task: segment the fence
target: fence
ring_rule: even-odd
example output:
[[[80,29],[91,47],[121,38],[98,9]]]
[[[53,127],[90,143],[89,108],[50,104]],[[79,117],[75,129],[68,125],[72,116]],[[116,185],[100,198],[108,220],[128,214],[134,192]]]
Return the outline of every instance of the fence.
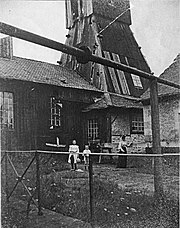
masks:
[[[38,150],[37,151],[33,150],[34,151],[4,151],[4,155],[2,156],[1,163],[5,161],[5,184],[6,198],[8,203],[10,199],[10,198],[17,187],[19,183],[21,183],[26,191],[28,193],[29,197],[27,205],[27,217],[28,215],[31,202],[32,201],[37,208],[38,210],[38,215],[42,215],[43,213],[42,209],[41,192],[41,174],[40,170],[42,166],[40,156],[43,155],[58,155],[56,156],[63,155],[69,155],[69,153],[67,152],[42,151]],[[163,154],[130,154],[108,153],[91,153],[90,155],[88,172],[89,186],[89,199],[90,221],[93,222],[94,218],[94,193],[93,189],[94,185],[93,184],[93,159],[91,159],[95,156],[117,156],[138,157],[143,157],[152,158],[152,162],[157,157],[161,157],[178,156],[180,155],[179,153]],[[17,169],[13,163],[13,158],[10,156],[14,153],[30,153],[32,156],[29,162],[21,175],[18,173]],[[32,194],[24,182],[24,177],[32,165],[36,165],[36,170],[35,175],[36,177],[35,190]],[[9,174],[8,165],[8,161],[12,169],[16,176],[16,182],[12,188],[13,189],[9,192],[8,186],[9,184],[9,180],[8,176]],[[37,201],[34,197],[35,193],[37,197]]]

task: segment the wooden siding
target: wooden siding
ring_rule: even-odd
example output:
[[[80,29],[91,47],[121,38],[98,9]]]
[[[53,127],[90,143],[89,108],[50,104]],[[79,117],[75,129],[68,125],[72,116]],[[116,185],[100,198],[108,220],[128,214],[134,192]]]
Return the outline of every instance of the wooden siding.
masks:
[[[2,143],[2,149],[15,150],[44,149],[52,149],[45,146],[45,142],[56,143],[56,137],[60,137],[60,143],[68,145],[73,139],[76,139],[79,145],[82,146],[83,140],[83,127],[82,114],[81,110],[91,103],[93,102],[93,97],[97,97],[100,95],[95,92],[91,92],[83,90],[71,89],[47,85],[43,85],[35,83],[18,81],[16,80],[1,80],[0,87],[0,91],[8,91],[13,93],[14,97],[14,108],[15,128],[11,130],[4,128],[1,129]],[[62,104],[62,126],[54,130],[50,129],[50,96],[57,96],[60,100]],[[37,139],[37,144],[35,139],[35,138]]]
[[[77,7],[77,0],[72,3],[73,12],[77,12],[74,16],[74,20],[73,24],[69,29],[69,34],[66,43],[73,46],[88,46],[94,54],[108,58],[150,73],[150,69],[145,59],[140,50],[140,48],[137,43],[129,26],[128,20],[124,23],[118,20],[101,33],[101,37],[97,35],[101,30],[107,26],[112,20],[110,19],[118,7],[119,6],[127,8],[130,2],[125,0],[113,2],[118,6],[113,11],[109,10],[112,6],[106,1],[100,4],[99,1],[92,1],[93,7],[93,14],[86,16],[83,15],[83,10]],[[142,88],[134,85],[131,73],[119,71],[89,62],[86,64],[81,64],[81,67],[77,69],[83,77],[99,89],[104,91],[113,92],[119,94],[124,94],[136,97],[139,97],[147,89],[149,80],[141,78]],[[73,69],[77,63],[75,57],[71,57],[66,54],[62,54],[61,59],[62,65]],[[111,15],[106,15],[105,10],[111,12]],[[70,18],[69,10],[66,16]],[[82,10],[80,17],[78,17],[80,11]],[[103,14],[101,13],[103,8]],[[122,8],[118,9],[122,10]]]

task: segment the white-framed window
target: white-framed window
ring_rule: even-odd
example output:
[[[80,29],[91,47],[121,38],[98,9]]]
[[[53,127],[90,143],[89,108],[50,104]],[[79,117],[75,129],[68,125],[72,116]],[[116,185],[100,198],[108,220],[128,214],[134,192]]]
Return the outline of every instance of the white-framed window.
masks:
[[[62,104],[59,99],[54,98],[56,97],[51,97],[50,100],[50,112],[51,110],[50,117],[50,128],[59,127],[61,126],[61,112]]]
[[[139,76],[131,74],[131,75],[133,82],[134,86],[139,88],[143,88],[142,83]]]
[[[140,89],[143,89],[143,87],[140,77],[137,75],[131,74],[131,76],[134,86]],[[127,57],[125,57],[125,60],[128,66],[130,66],[129,61]]]
[[[89,119],[88,122],[88,139],[93,140],[98,139],[99,137],[98,121],[97,119]]]
[[[132,117],[131,125],[131,129],[132,133],[143,133],[144,131],[144,124],[143,117],[138,115],[136,115]]]
[[[14,104],[13,99],[14,101],[13,97],[13,93],[9,92],[0,92],[0,119],[1,119],[0,123],[1,125],[9,128],[12,129],[14,128],[14,113],[13,102]]]

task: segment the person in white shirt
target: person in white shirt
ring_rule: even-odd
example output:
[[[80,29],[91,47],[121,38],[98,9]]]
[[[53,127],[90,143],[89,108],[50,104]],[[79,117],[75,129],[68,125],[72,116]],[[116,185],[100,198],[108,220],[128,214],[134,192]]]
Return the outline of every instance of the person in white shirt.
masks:
[[[76,140],[73,140],[72,143],[73,144],[69,146],[69,154],[68,163],[71,163],[71,166],[72,170],[77,170],[77,160],[79,156],[79,147],[76,143]]]
[[[124,134],[121,138],[121,139],[118,146],[119,152],[120,153],[127,154],[127,146],[126,137]],[[116,168],[126,168],[127,164],[127,156],[118,156],[118,160]]]
[[[89,146],[87,145],[85,145],[85,149],[83,151],[84,161],[85,169],[86,171],[89,165],[89,154],[92,152],[89,150]]]

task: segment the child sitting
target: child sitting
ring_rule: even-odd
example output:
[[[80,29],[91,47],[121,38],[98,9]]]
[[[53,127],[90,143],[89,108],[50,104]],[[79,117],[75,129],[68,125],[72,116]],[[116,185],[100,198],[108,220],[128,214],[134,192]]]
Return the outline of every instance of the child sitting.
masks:
[[[87,145],[85,145],[85,148],[83,152],[84,160],[85,169],[86,171],[89,165],[89,154],[92,152],[89,150],[89,146]]]

